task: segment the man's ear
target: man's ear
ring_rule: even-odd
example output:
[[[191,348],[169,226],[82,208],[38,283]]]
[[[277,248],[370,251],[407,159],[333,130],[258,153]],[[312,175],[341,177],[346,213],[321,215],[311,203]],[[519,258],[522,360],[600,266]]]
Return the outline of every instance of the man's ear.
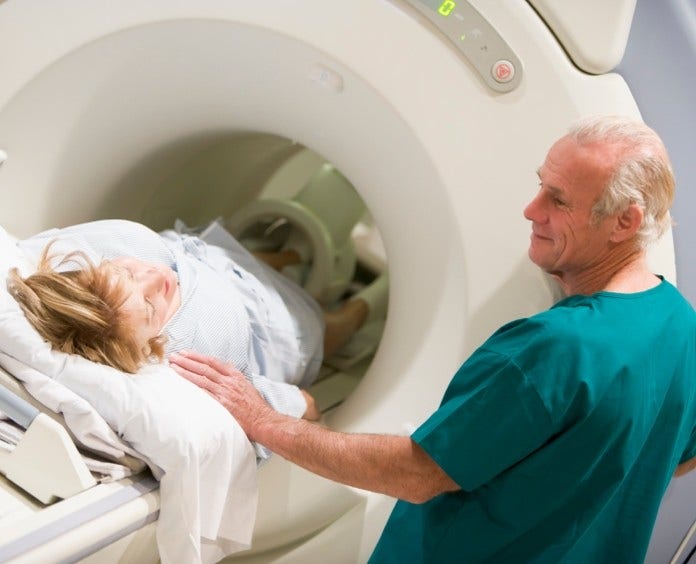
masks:
[[[643,210],[639,205],[632,203],[622,212],[617,216],[613,231],[611,235],[611,241],[618,243],[632,239],[641,226],[644,214]]]

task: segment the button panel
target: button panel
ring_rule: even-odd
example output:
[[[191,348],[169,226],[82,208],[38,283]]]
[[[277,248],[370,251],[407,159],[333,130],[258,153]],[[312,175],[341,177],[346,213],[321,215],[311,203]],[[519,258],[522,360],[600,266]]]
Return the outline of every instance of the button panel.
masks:
[[[509,92],[519,85],[522,75],[522,65],[511,49],[489,22],[466,0],[404,0],[431,21],[437,28],[474,67],[488,87],[498,92]]]

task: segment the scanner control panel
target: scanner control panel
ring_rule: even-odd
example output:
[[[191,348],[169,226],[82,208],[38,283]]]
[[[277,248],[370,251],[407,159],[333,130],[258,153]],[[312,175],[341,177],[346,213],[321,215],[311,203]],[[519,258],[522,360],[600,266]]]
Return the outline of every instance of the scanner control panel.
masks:
[[[487,20],[466,0],[404,0],[431,21],[441,33],[445,35],[458,51],[462,53],[474,67],[488,87],[498,92],[509,92],[519,85],[522,75],[522,65],[508,45]]]

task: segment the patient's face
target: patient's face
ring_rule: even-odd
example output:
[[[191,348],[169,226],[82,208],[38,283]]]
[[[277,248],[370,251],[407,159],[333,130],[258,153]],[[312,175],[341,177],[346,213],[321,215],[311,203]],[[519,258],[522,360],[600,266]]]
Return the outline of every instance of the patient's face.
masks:
[[[166,324],[180,306],[180,292],[176,275],[170,267],[161,263],[149,263],[133,257],[120,257],[105,262],[105,267],[110,269],[110,274],[122,284],[128,296],[122,308],[127,317],[131,319],[134,327],[144,344],[153,338],[161,334]]]

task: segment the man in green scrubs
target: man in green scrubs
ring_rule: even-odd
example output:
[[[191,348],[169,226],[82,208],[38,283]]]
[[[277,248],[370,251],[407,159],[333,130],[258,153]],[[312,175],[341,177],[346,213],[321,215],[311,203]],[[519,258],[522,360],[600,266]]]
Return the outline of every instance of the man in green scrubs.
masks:
[[[669,228],[674,182],[666,152],[656,133],[641,123],[624,118],[604,117],[580,121],[551,148],[538,172],[540,190],[523,212],[532,225],[529,258],[557,279],[567,297],[546,312],[506,324],[487,340],[456,372],[437,411],[409,437],[340,433],[275,413],[239,378],[231,367],[193,353],[170,359],[179,372],[217,397],[234,415],[250,437],[291,461],[331,479],[399,498],[370,562],[541,562],[643,562],[661,498],[674,472],[689,470],[696,453],[696,313],[672,285],[649,270],[644,247]]]

